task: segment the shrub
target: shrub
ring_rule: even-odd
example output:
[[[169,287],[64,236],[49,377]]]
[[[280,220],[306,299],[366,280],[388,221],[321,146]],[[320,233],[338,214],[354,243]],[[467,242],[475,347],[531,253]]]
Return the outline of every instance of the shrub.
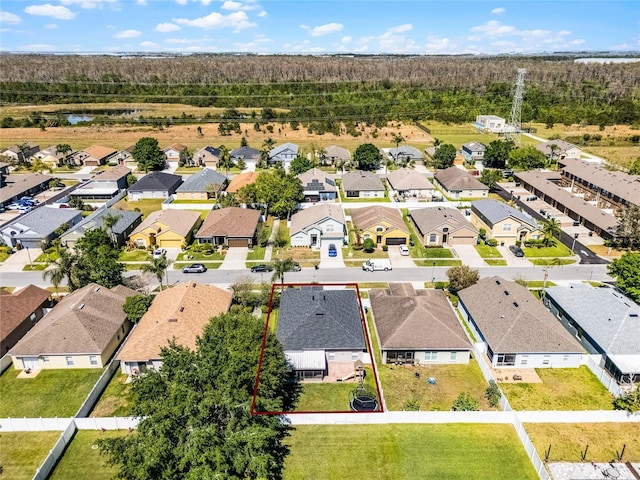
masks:
[[[452,410],[457,411],[477,411],[479,408],[479,401],[471,396],[468,392],[462,392],[453,403]]]
[[[420,405],[417,399],[409,399],[403,406],[403,410],[406,411],[419,411],[420,409]]]
[[[382,248],[382,250],[386,252],[388,251],[388,247],[387,245],[383,245]]]
[[[498,406],[501,397],[501,393],[498,385],[494,380],[490,380],[487,388],[485,392],[485,396],[488,401],[489,405],[494,408]]]
[[[495,247],[498,245],[498,241],[495,239],[487,239],[485,243],[489,246],[491,247]]]
[[[369,253],[373,252],[375,248],[375,244],[373,240],[370,238],[366,238],[363,243],[363,248],[365,252]]]

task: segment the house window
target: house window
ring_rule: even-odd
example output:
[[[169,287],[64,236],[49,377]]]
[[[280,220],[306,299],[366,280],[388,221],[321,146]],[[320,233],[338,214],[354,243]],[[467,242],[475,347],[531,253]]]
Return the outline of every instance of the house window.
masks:
[[[429,235],[429,243],[436,243],[437,239],[437,234],[433,233]]]
[[[457,358],[457,353],[456,351],[452,351],[451,353],[450,351],[450,361],[455,361]]]
[[[352,357],[352,361],[354,361],[358,360],[359,354],[358,356],[358,352],[352,352],[351,357]]]
[[[528,361],[527,359],[521,359],[521,365],[527,365]]]
[[[514,354],[498,354],[497,357],[497,366],[514,366],[515,364],[516,355]]]
[[[74,364],[73,357],[69,356],[67,356],[66,358],[65,356],[67,366],[73,366]]]
[[[425,354],[425,361],[436,361],[437,359],[437,352],[435,351],[426,351]]]
[[[548,355],[544,355],[542,364],[545,365],[549,365],[550,363],[550,356]]]
[[[48,356],[44,356],[43,358],[42,356],[43,363],[48,363],[50,362],[50,358]]]
[[[98,365],[97,356],[92,355],[91,357],[90,355],[90,364],[93,365]]]
[[[512,224],[508,223],[504,224],[503,223],[502,230],[504,232],[511,232],[512,230]]]
[[[566,354],[563,356],[563,360],[566,361],[570,360],[569,359],[569,355],[567,354]]]
[[[327,224],[325,230],[327,232],[333,232],[335,226],[332,224]]]
[[[336,355],[335,352],[329,352],[328,357],[329,360],[335,360]]]
[[[377,227],[376,228],[376,232],[382,232],[384,231],[384,227],[379,226]]]
[[[31,321],[35,321],[36,319],[36,314],[35,312],[30,315],[30,319]]]

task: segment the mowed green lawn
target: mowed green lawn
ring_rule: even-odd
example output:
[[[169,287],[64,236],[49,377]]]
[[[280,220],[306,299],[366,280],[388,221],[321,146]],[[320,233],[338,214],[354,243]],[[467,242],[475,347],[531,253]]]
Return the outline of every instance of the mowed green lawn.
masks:
[[[349,381],[351,382],[329,383],[315,383],[311,382],[302,384],[302,392],[295,410],[301,412],[305,411],[309,412],[332,411],[350,411],[350,394],[357,386],[357,382]],[[365,384],[377,397],[377,391],[373,371],[369,368],[365,368]]]
[[[0,436],[0,464],[3,468],[1,476],[2,480],[31,480],[51,449],[62,433],[58,431],[47,431],[45,432],[3,432]]]
[[[381,480],[414,479],[480,480],[511,479],[525,480],[538,478],[519,441],[512,425],[486,425],[468,424],[422,425],[406,424],[402,425],[329,425],[298,426],[289,439],[291,451],[285,462],[284,480],[311,479],[315,480],[352,478]]]
[[[586,366],[581,366],[577,369],[569,368],[564,369],[554,368],[535,369],[544,383],[501,383],[500,385],[512,408],[519,410],[612,410],[612,396]]]
[[[129,416],[129,407],[132,401],[131,394],[131,383],[125,383],[128,377],[128,374],[122,374],[118,371],[114,375],[91,412],[90,416],[93,417]]]
[[[10,367],[0,378],[0,418],[13,417],[70,417],[75,415],[102,373],[102,369],[43,370],[34,378],[24,379],[17,378],[19,371]]]

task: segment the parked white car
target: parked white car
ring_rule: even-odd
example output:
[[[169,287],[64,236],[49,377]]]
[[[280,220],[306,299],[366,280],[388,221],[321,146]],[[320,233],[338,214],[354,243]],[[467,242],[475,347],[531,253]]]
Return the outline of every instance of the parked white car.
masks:
[[[153,258],[156,259],[160,258],[166,254],[166,250],[162,248],[158,248],[153,251]]]
[[[408,247],[405,245],[401,245],[399,246],[400,254],[403,256],[409,256],[410,253]]]

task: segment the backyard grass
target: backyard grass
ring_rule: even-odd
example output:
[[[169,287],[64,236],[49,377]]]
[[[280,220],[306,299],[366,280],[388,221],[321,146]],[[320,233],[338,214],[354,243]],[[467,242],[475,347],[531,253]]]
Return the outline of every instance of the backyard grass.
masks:
[[[497,247],[493,247],[485,244],[476,244],[475,248],[479,254],[483,259],[494,259],[503,258]]]
[[[539,266],[558,266],[567,265],[575,263],[575,259],[561,259],[557,258],[534,258],[529,261],[534,265]]]
[[[302,391],[299,401],[296,407],[296,411],[302,412],[339,411],[349,411],[350,392],[356,388],[357,382],[352,382],[329,383],[302,383]],[[365,383],[372,391],[376,392],[375,380],[371,368],[365,368]]]
[[[51,449],[62,433],[58,431],[45,431],[43,432],[3,432],[0,436],[0,464],[3,468],[1,474],[3,480],[31,480]]]
[[[129,201],[125,198],[117,202],[112,208],[117,209],[132,211],[136,210],[141,212],[144,220],[147,216],[151,213],[162,209],[162,203],[165,199],[143,199],[139,201]]]
[[[117,371],[114,375],[105,389],[97,403],[89,415],[93,417],[129,416],[129,405],[131,401],[130,389],[132,384],[125,383],[128,377],[126,374],[122,374]]]
[[[475,480],[513,479],[530,480],[538,478],[511,425],[446,424],[442,425],[425,425],[407,424],[400,427],[396,425],[329,425],[297,426],[288,441],[292,450],[286,460],[283,478],[287,480],[318,479],[342,479],[353,475],[363,479],[390,480],[412,478],[424,479]]]
[[[70,417],[76,414],[82,403],[102,373],[103,369],[87,369],[41,370],[37,377],[26,379],[18,379],[17,375],[21,372],[11,367],[0,376],[0,390],[2,394],[2,400],[0,404],[0,418],[13,417]]]
[[[577,369],[569,368],[544,368],[536,370],[543,383],[501,383],[500,385],[512,408],[519,410],[612,410],[612,396],[584,364]]]
[[[119,256],[119,261],[123,262],[146,261],[150,261],[151,254],[147,250],[143,249],[136,249],[128,252],[122,251]]]
[[[562,257],[571,256],[571,250],[563,244],[558,241],[557,240],[553,246],[536,248],[538,247],[522,247],[525,257],[529,258],[546,257]]]
[[[581,462],[581,451],[584,452],[586,445],[589,445],[585,461],[604,462],[609,462],[621,452],[624,444],[626,447],[622,461],[629,462],[640,462],[640,436],[637,423],[626,423],[536,424],[525,424],[525,428],[529,435],[541,459],[545,459],[545,453],[551,444],[549,460],[553,462],[560,461]]]
[[[109,480],[114,478],[117,469],[107,464],[107,457],[100,454],[100,449],[95,447],[100,439],[111,438],[130,434],[125,430],[103,431],[86,430],[82,430],[77,432],[60,461],[56,466],[48,480],[58,480],[91,478],[93,480]]]

